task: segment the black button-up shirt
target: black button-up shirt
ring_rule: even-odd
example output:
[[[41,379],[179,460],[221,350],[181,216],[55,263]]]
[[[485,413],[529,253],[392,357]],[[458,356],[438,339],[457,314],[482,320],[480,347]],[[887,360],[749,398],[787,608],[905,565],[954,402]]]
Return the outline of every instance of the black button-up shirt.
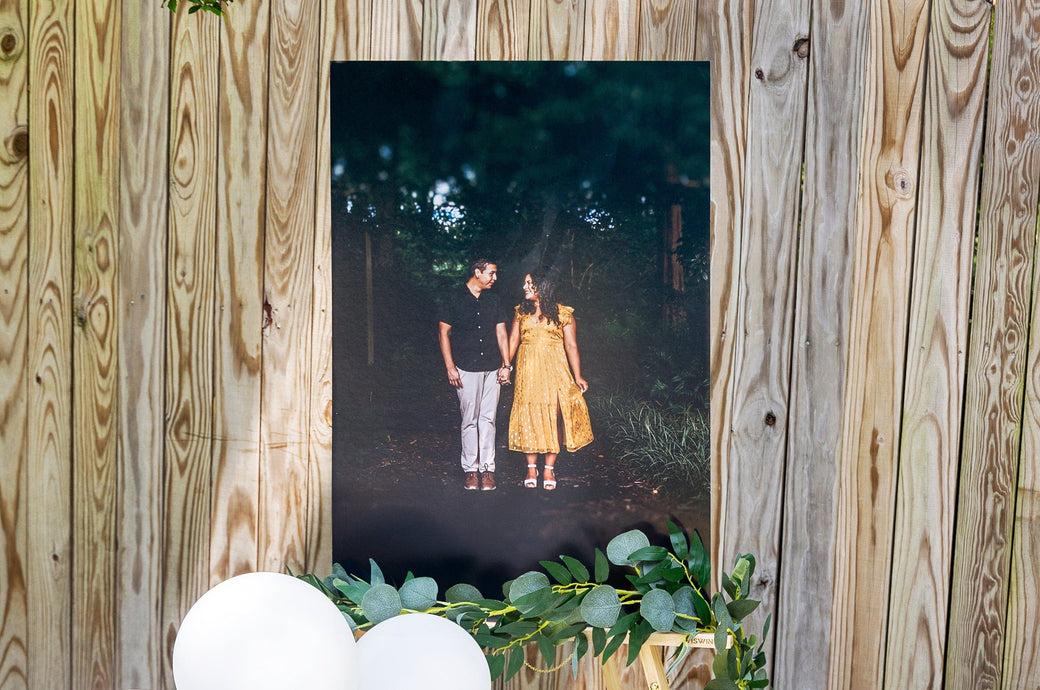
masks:
[[[452,357],[457,368],[466,371],[495,371],[503,363],[496,335],[497,324],[506,322],[506,317],[497,295],[482,290],[478,299],[464,284],[460,289],[452,291],[442,303],[438,316],[439,321],[451,326],[450,334]]]

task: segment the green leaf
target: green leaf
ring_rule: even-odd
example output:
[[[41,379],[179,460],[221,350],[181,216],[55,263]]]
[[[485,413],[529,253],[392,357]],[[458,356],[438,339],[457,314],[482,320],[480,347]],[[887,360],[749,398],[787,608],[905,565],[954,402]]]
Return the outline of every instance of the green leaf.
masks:
[[[573,653],[571,657],[572,678],[577,678],[578,672],[578,665],[581,659],[588,650],[588,639],[583,633],[575,638]]]
[[[710,578],[711,566],[710,558],[698,532],[694,531],[691,536],[690,545],[690,552],[687,560],[689,569],[698,585],[703,588],[708,586]]]
[[[639,611],[641,615],[653,629],[659,632],[665,632],[670,631],[675,620],[675,610],[672,596],[667,591],[660,589],[654,589],[644,595],[640,603]]]
[[[511,641],[492,635],[480,633],[472,634],[473,639],[482,647],[494,649],[501,649],[507,647]]]
[[[596,628],[609,628],[615,625],[618,620],[618,616],[621,610],[621,603],[616,589],[609,585],[599,585],[586,593],[581,602],[580,609],[583,619],[590,625]]]
[[[601,659],[604,662],[610,659],[620,646],[627,638],[627,634],[622,634],[611,637],[604,650]]]
[[[534,591],[516,599],[511,602],[520,612],[525,617],[532,618],[540,616],[551,607],[555,602],[555,598],[550,586]]]
[[[488,664],[492,680],[496,679],[503,674],[505,667],[505,655],[499,654],[484,654]]]
[[[595,551],[594,574],[594,579],[597,584],[601,584],[607,580],[609,576],[609,564],[607,559],[603,552],[598,547]]]
[[[630,566],[636,563],[628,558],[633,553],[650,545],[648,537],[641,530],[630,530],[614,537],[607,545],[606,554],[611,563],[621,566]]]
[[[740,690],[740,688],[734,681],[724,678],[717,678],[710,681],[704,686],[704,690]]]
[[[361,608],[366,618],[374,624],[378,623],[398,615],[403,608],[401,597],[394,587],[386,583],[373,585],[364,595],[361,602]]]
[[[359,582],[355,583],[345,580],[335,579],[333,582],[334,588],[354,603],[360,603],[365,593],[371,586],[367,583]]]
[[[681,529],[669,519],[666,523],[673,552],[680,561],[685,561],[689,553],[689,549],[687,539]]]
[[[627,634],[632,628],[638,620],[641,615],[637,612],[631,612],[619,618],[617,622],[607,631],[608,636],[612,637]]]
[[[429,577],[420,577],[408,580],[402,585],[399,591],[403,608],[419,611],[424,611],[435,605],[438,591],[438,586],[435,580]]]
[[[509,600],[513,603],[534,592],[552,587],[547,577],[544,573],[536,571],[529,571],[517,578],[512,583],[509,593]]]
[[[475,602],[483,597],[477,588],[469,584],[461,583],[453,586],[445,592],[445,597],[448,602],[453,604],[465,602]]]
[[[539,628],[539,623],[532,621],[523,620],[504,623],[500,619],[494,630],[496,633],[507,634],[513,637],[521,637],[535,632]]]
[[[525,658],[525,652],[524,647],[521,646],[513,649],[509,654],[509,658],[505,678],[506,682],[507,681],[517,674],[523,666]]]
[[[724,571],[721,576],[721,581],[723,589],[729,596],[732,599],[736,599],[738,591],[738,584],[731,580],[727,574]]]
[[[607,642],[607,638],[606,631],[601,628],[594,627],[592,630],[592,635],[593,651],[595,656],[598,656],[602,653]]]
[[[732,619],[728,611],[725,601],[720,593],[715,593],[712,599],[711,607],[719,629],[728,630],[734,627]]]
[[[545,569],[559,584],[564,585],[570,584],[572,580],[570,573],[566,567],[554,561],[543,560],[539,562]]]
[[[369,559],[371,572],[369,581],[373,585],[381,584],[385,583],[385,578],[380,568],[373,559]]]
[[[728,603],[727,608],[734,622],[738,622],[751,613],[759,606],[760,602],[756,600],[748,599],[738,599]]]
[[[588,582],[590,578],[589,570],[578,560],[569,556],[563,555],[562,554],[561,559],[566,565],[570,572],[578,582]]]
[[[657,546],[646,546],[631,553],[628,557],[630,561],[637,562],[657,562],[668,557],[668,550],[663,547]]]
[[[556,648],[552,641],[543,635],[539,635],[535,637],[538,648],[544,660],[547,667],[551,667],[555,665],[556,655]]]
[[[630,631],[628,639],[629,645],[627,665],[631,665],[638,656],[640,650],[645,642],[654,631],[652,625],[646,621],[642,621]]]
[[[697,617],[703,624],[707,625],[711,623],[713,619],[713,615],[709,606],[703,595],[699,592],[694,592],[693,601]]]

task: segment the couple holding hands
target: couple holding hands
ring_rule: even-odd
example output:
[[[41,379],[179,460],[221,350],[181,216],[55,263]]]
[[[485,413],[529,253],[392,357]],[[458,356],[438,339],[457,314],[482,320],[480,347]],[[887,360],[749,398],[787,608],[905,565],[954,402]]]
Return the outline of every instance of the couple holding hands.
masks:
[[[522,302],[513,309],[511,326],[507,334],[507,316],[497,295],[488,292],[497,280],[497,264],[483,258],[472,262],[470,276],[463,287],[452,292],[442,304],[439,319],[439,341],[449,383],[457,389],[461,413],[462,461],[465,489],[495,490],[495,425],[500,386],[511,384],[514,368],[511,363],[516,358],[514,399],[509,422],[509,449],[526,454],[527,472],[522,486],[532,489],[538,487],[538,455],[544,455],[542,485],[547,491],[556,489],[555,465],[561,444],[571,453],[594,440],[583,394],[589,387],[581,375],[573,309],[555,301],[555,283],[549,271],[539,269],[525,276]]]

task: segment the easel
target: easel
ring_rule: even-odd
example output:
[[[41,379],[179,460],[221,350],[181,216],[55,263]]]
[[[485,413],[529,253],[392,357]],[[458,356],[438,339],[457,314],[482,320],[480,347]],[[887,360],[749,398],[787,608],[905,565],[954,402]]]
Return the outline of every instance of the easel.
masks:
[[[644,673],[648,690],[669,690],[665,671],[659,648],[686,645],[690,647],[714,649],[714,636],[710,633],[701,633],[688,639],[680,633],[652,633],[638,653]],[[608,690],[622,690],[616,657],[612,657],[603,664],[604,682]]]

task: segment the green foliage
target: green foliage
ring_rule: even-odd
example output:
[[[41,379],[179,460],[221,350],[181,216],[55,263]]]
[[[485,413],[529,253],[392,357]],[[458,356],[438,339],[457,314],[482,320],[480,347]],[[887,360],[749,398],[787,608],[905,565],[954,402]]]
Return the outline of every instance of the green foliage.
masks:
[[[530,571],[503,585],[503,600],[487,599],[474,587],[463,582],[447,589],[444,600],[437,600],[437,583],[430,578],[409,576],[399,589],[386,582],[378,566],[372,561],[368,580],[346,573],[338,563],[324,580],[309,574],[297,576],[318,588],[334,602],[355,630],[363,630],[394,615],[421,612],[442,616],[464,627],[484,650],[493,678],[514,676],[524,666],[524,645],[535,643],[547,667],[569,665],[576,674],[578,661],[590,652],[604,661],[612,657],[626,640],[629,644],[629,665],[653,632],[677,632],[689,637],[699,633],[714,633],[716,656],[710,689],[744,689],[768,687],[763,648],[756,635],[747,635],[742,622],[760,603],[748,598],[756,561],[752,555],[739,555],[731,574],[722,574],[723,591],[708,598],[706,584],[710,574],[710,559],[697,533],[688,536],[669,521],[670,549],[652,545],[640,530],[630,530],[609,541],[605,554],[597,549],[592,571],[578,560],[565,554],[556,561],[541,561],[545,572]],[[625,568],[632,589],[619,589],[607,584],[610,563]],[[573,643],[572,655],[557,664],[558,646]],[[764,639],[770,626],[768,617],[760,639]]]
[[[205,11],[219,16],[226,17],[225,5],[235,0],[183,0],[190,5],[187,13],[192,14],[199,11]],[[176,12],[181,0],[163,0],[162,4],[172,12]]]

